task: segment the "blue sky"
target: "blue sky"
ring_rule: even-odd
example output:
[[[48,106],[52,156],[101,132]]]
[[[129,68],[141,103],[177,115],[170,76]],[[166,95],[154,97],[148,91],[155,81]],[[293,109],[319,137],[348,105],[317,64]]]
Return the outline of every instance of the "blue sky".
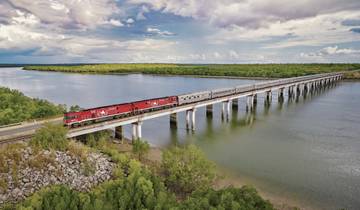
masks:
[[[128,62],[195,63],[297,63],[330,62],[360,62],[360,0],[300,0],[296,1],[284,0],[212,0],[61,0],[0,0],[0,63],[43,63]]]

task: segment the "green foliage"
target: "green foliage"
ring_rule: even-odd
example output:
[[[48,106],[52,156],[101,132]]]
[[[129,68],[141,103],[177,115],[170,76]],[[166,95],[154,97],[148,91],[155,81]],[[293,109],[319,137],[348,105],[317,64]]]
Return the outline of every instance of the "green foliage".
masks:
[[[203,153],[196,147],[193,144],[184,148],[175,147],[169,150],[163,152],[162,161],[162,168],[164,172],[165,178],[165,182],[167,186],[176,192],[185,193],[190,193],[197,189],[201,189],[204,190],[209,188],[212,184],[216,177],[216,173],[215,166],[211,161],[207,160]]]
[[[50,209],[59,210],[76,210],[80,209],[80,199],[79,194],[75,191],[71,190],[65,186],[53,186],[50,188],[46,188],[38,192],[24,201],[22,204],[17,207],[17,209],[36,210],[46,210]]]
[[[72,106],[69,108],[70,113],[71,112],[76,112],[81,110],[80,106],[76,105]]]
[[[198,191],[194,193],[186,200],[182,204],[180,209],[184,209],[205,210],[212,209],[235,210],[269,210],[274,209],[270,202],[263,200],[258,194],[254,188],[246,186],[239,188],[230,187],[216,191],[217,190],[210,189],[206,191]]]
[[[140,140],[141,139],[138,139],[133,141],[133,145],[132,150],[135,155],[137,155],[139,160],[141,160],[143,156],[147,154],[148,153],[150,149],[150,144],[149,146],[148,142]]]
[[[57,106],[45,100],[33,99],[23,95],[22,93],[16,90],[11,90],[7,88],[0,87],[0,125],[10,124],[25,121],[27,120],[40,118],[49,117],[61,114],[65,111],[65,106],[61,105]]]
[[[41,149],[50,150],[50,149],[63,151],[67,149],[68,147],[68,141],[66,137],[67,131],[67,129],[61,125],[57,125],[49,123],[48,123],[43,126],[43,127],[36,131],[35,136],[31,139],[30,144],[33,148],[37,149]]]
[[[23,68],[27,70],[52,71],[72,72],[81,73],[132,73],[155,74],[187,75],[212,76],[224,76],[247,77],[264,77],[281,78],[307,75],[319,73],[323,73],[355,70],[360,68],[360,64],[210,64],[206,65],[188,64],[95,64],[91,65],[78,65],[56,66],[27,66]]]

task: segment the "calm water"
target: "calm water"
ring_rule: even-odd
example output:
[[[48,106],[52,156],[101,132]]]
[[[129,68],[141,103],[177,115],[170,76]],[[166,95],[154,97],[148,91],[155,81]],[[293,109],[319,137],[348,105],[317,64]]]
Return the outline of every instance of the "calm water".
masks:
[[[278,103],[274,94],[272,106],[266,110],[263,105],[263,100],[260,96],[255,115],[246,114],[245,107],[245,99],[241,99],[238,112],[234,111],[229,122],[222,122],[220,115],[220,105],[215,106],[213,120],[205,118],[205,110],[200,108],[197,112],[196,133],[186,132],[183,113],[179,115],[179,122],[178,129],[169,129],[169,119],[165,117],[143,122],[143,135],[151,144],[159,146],[166,146],[174,144],[193,143],[197,145],[214,161],[222,168],[229,171],[262,191],[314,208],[323,209],[360,209],[360,82],[341,82],[337,86],[296,102],[285,100],[282,105]],[[147,98],[183,93],[220,87],[224,87],[255,82],[251,80],[217,79],[178,77],[167,77],[143,75],[87,75],[23,71],[18,68],[0,68],[0,85],[20,90],[29,96],[47,99],[55,103],[71,105],[77,104],[85,108]],[[129,126],[126,130],[126,135],[130,136]]]

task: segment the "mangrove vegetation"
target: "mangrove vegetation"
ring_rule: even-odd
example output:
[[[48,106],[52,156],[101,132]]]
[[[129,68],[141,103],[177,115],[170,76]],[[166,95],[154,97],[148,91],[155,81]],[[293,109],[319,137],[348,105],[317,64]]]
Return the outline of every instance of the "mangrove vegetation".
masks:
[[[135,73],[167,75],[185,75],[208,76],[219,76],[242,77],[281,78],[310,75],[313,74],[356,70],[360,69],[360,64],[92,64],[86,65],[65,65],[43,66],[45,65],[37,66],[25,66],[24,70],[53,71],[79,73],[117,74],[124,74]]]
[[[16,123],[28,120],[35,119],[50,117],[62,114],[66,109],[64,105],[55,105],[46,100],[38,99],[34,99],[26,96],[19,91],[3,87],[0,87],[0,126],[9,124]]]

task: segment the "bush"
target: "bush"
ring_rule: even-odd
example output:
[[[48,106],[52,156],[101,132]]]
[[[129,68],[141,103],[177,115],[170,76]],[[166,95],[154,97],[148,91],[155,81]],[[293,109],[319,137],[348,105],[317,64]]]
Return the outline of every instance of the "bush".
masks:
[[[162,169],[164,173],[165,177],[165,182],[167,186],[176,192],[185,194],[190,193],[197,189],[201,189],[204,190],[210,188],[214,181],[216,177],[215,166],[212,162],[208,161],[202,152],[198,148],[193,145],[191,145],[184,148],[175,147],[169,150],[163,152],[162,161]]]
[[[238,209],[245,210],[270,210],[274,209],[271,203],[262,199],[254,188],[246,186],[241,188],[237,188],[231,187],[223,189],[217,191],[212,189],[206,191],[198,192],[193,193],[187,200],[182,203],[181,209],[195,209],[200,210],[215,209],[234,210]]]
[[[139,160],[141,160],[143,156],[147,154],[148,153],[150,149],[150,144],[149,146],[148,142],[140,140],[141,139],[138,139],[133,141],[133,145],[132,150],[135,155],[137,155]]]
[[[41,149],[50,150],[50,149],[64,151],[68,148],[68,141],[66,136],[67,132],[67,129],[61,125],[55,125],[50,123],[46,123],[43,127],[36,131],[35,136],[31,139],[30,144],[35,150]]]

